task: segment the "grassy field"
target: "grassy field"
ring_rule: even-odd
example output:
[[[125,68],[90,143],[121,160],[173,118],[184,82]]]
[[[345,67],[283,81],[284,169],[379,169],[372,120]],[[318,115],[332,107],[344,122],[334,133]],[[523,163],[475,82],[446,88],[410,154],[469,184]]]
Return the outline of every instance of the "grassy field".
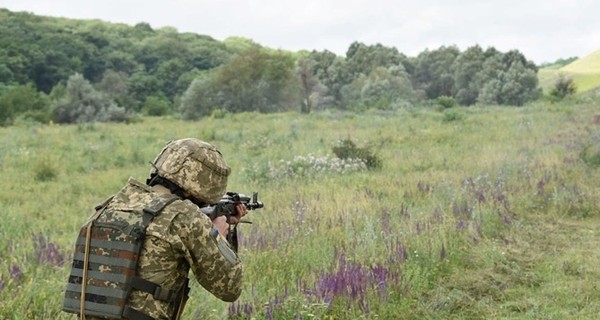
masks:
[[[0,129],[0,173],[3,178],[0,207],[0,319],[74,319],[59,310],[76,232],[98,202],[120,189],[130,175],[144,181],[151,161],[167,140],[191,136],[217,144],[234,170],[228,189],[245,193],[258,191],[266,207],[249,215],[254,224],[241,226],[240,254],[245,264],[245,286],[241,298],[233,305],[216,300],[194,282],[184,319],[596,319],[600,311],[600,205],[598,201],[600,194],[600,112],[595,104],[563,105],[537,105],[518,108],[496,107],[455,108],[441,112],[424,108],[360,114],[334,112],[267,114],[247,113],[187,122],[169,118],[144,118],[141,123],[58,126],[23,125]],[[338,140],[351,140],[359,146],[369,146],[381,163],[380,169],[368,170],[340,162],[331,152]]]

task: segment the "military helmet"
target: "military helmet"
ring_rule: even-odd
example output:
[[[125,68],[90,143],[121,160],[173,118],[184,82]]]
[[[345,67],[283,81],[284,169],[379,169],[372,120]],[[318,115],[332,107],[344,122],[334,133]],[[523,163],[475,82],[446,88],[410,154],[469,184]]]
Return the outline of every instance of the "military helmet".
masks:
[[[218,203],[222,196],[226,193],[227,179],[230,173],[230,169],[227,165],[222,155],[213,145],[195,138],[186,138],[169,142],[158,155],[153,162],[153,167],[150,173],[155,174],[170,181],[178,186],[193,197],[207,204],[211,204]]]

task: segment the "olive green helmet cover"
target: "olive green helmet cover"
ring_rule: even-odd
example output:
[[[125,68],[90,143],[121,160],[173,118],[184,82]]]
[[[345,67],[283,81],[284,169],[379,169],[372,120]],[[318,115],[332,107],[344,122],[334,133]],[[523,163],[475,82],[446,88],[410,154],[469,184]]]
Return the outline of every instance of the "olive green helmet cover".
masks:
[[[228,176],[231,170],[227,165],[221,153],[212,145],[198,139],[190,138],[186,138],[169,142],[159,154],[153,162],[153,167],[150,174],[156,173],[160,176],[176,184],[186,192],[197,199],[208,204],[218,203],[222,196],[226,193],[227,181]]]

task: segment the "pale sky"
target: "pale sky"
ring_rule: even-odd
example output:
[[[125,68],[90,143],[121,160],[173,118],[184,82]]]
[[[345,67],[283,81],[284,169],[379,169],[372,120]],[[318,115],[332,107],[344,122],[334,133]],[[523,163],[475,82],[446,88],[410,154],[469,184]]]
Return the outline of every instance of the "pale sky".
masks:
[[[233,36],[249,38],[265,47],[294,51],[303,50],[328,50],[343,56],[352,42],[357,41],[370,45],[379,43],[385,46],[392,47],[409,56],[414,56],[426,49],[436,49],[442,46],[456,45],[462,50],[477,44],[484,48],[493,46],[502,51],[517,49],[535,63],[552,62],[559,58],[582,57],[600,49],[600,0],[426,0],[404,1],[380,0],[256,0],[244,1],[222,0],[110,0],[96,1],[74,0],[0,0],[0,7],[13,11],[25,11],[40,15],[84,19],[96,19],[133,25],[139,22],[148,22],[154,29],[169,25],[181,32],[191,32],[210,36],[218,40]]]

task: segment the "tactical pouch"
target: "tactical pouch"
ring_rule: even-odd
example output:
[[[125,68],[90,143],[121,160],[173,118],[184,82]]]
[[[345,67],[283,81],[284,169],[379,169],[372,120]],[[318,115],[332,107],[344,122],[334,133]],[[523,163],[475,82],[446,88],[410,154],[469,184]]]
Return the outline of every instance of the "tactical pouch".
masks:
[[[121,319],[128,310],[126,304],[132,289],[157,292],[161,293],[156,297],[162,300],[173,300],[177,297],[168,290],[164,290],[159,286],[136,276],[136,270],[139,256],[144,240],[146,228],[155,216],[159,214],[162,209],[175,200],[176,196],[161,198],[156,198],[142,211],[114,211],[106,208],[108,201],[97,210],[96,214],[82,227],[76,242],[73,261],[64,297],[63,310],[67,312],[102,317],[110,319]]]

